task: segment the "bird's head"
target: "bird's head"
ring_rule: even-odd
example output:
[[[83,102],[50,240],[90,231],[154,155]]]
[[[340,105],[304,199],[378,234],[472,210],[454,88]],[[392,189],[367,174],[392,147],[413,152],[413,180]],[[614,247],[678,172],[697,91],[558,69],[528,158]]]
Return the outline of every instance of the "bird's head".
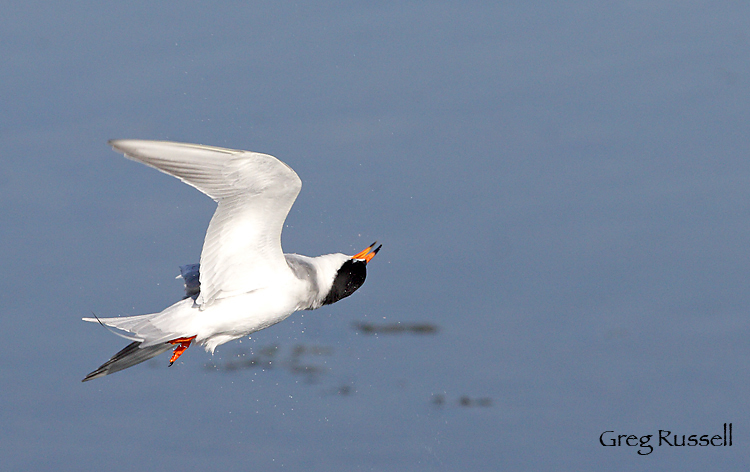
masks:
[[[332,304],[354,293],[364,282],[366,278],[366,265],[378,252],[381,249],[382,245],[375,248],[376,242],[357,254],[351,256],[337,255],[342,256],[339,260],[339,265],[334,277],[330,288],[322,303],[324,305]]]

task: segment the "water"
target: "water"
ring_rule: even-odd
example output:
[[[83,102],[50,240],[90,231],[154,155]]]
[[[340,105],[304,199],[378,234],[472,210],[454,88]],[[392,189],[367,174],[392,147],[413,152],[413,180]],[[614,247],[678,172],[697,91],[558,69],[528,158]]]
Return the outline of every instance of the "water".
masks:
[[[748,376],[747,324],[750,200],[748,145],[748,7],[728,2],[629,2],[616,6],[582,2],[490,5],[332,3],[314,6],[281,3],[157,6],[147,3],[9,7],[2,18],[2,84],[0,206],[4,298],[0,454],[9,470],[98,469],[166,468],[236,470],[595,470],[747,468]],[[196,262],[214,203],[186,185],[114,154],[105,144],[111,138],[170,139],[267,152],[292,165],[304,184],[283,233],[285,251],[311,255],[359,251],[376,239],[385,246],[369,266],[367,283],[352,297],[220,347],[214,357],[193,346],[169,369],[165,356],[94,382],[79,381],[125,344],[104,329],[80,321],[80,317],[128,315],[158,311],[180,298],[179,265]],[[718,434],[732,422],[733,447],[656,446],[660,428],[676,434]],[[654,452],[640,457],[635,446],[603,447],[598,439],[604,431],[653,437]]]

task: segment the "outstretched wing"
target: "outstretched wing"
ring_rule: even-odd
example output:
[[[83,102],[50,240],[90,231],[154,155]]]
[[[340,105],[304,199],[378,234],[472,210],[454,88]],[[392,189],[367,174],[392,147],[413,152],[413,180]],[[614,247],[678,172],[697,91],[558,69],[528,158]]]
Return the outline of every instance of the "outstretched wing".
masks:
[[[253,152],[173,142],[134,140],[113,140],[108,143],[129,158],[145,164],[171,175],[196,188],[219,203],[208,228],[200,260],[200,294],[196,302],[203,308],[217,300],[258,289],[283,271],[289,271],[281,246],[281,234],[284,221],[301,188],[301,181],[295,172],[287,165],[272,156]]]

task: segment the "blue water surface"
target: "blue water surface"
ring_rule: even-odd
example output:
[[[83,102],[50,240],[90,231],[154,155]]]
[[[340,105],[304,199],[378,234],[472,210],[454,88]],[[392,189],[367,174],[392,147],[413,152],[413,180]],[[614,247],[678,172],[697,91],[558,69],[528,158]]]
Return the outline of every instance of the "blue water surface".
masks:
[[[0,233],[2,270],[0,456],[7,470],[295,470],[453,471],[522,470],[747,470],[750,379],[750,158],[750,5],[726,1],[579,2],[245,2],[203,3],[28,2],[7,5],[0,20],[0,150]],[[105,143],[112,138],[168,139],[272,153],[293,167],[304,182],[282,238],[286,251],[312,255],[334,252],[356,253],[377,239],[384,248],[370,264],[367,282],[355,295],[332,306],[298,314],[251,337],[221,346],[213,356],[193,346],[169,369],[167,355],[100,380],[79,381],[127,343],[81,317],[156,313],[181,297],[180,265],[197,262],[214,202],[178,181],[113,153]],[[659,429],[682,435],[722,434],[724,423],[733,423],[733,446],[658,447]],[[637,446],[602,447],[598,438],[604,431],[637,436],[652,435],[653,453],[639,456]]]

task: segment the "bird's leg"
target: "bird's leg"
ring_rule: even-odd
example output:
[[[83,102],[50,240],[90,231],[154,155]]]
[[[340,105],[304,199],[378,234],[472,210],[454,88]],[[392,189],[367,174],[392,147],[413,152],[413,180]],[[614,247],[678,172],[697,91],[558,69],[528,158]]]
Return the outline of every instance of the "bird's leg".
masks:
[[[172,340],[168,341],[169,343],[178,345],[175,349],[169,363],[170,366],[177,360],[190,345],[192,341],[196,338],[195,334],[194,336],[186,338],[185,337]]]

